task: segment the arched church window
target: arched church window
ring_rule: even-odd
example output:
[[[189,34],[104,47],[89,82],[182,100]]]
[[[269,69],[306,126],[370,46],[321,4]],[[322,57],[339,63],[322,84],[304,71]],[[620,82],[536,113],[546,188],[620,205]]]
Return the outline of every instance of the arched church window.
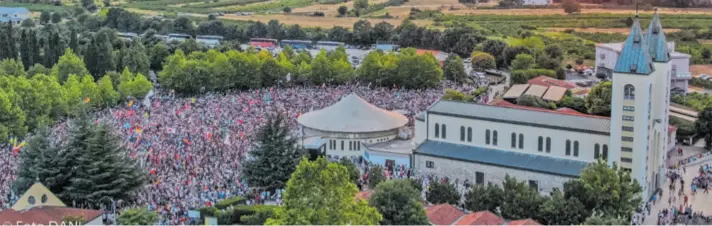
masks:
[[[635,89],[633,85],[629,84],[626,84],[624,88],[624,99],[628,99],[631,100],[635,99]]]

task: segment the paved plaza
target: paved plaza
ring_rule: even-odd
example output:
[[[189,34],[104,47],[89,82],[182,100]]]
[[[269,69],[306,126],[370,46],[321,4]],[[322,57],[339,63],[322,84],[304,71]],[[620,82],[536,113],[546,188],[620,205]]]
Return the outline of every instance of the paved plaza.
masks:
[[[708,164],[712,164],[712,156],[705,156],[685,165],[685,170],[679,169],[682,175],[685,185],[683,190],[684,194],[678,195],[680,187],[680,180],[675,180],[674,201],[670,200],[671,195],[670,188],[670,180],[668,177],[662,186],[662,197],[658,197],[654,205],[651,206],[650,214],[645,213],[644,225],[653,225],[658,224],[658,219],[657,214],[666,209],[670,210],[674,206],[678,208],[684,204],[684,197],[688,196],[688,205],[691,205],[692,212],[702,212],[703,216],[712,214],[712,193],[704,193],[704,189],[698,189],[695,195],[692,195],[690,184],[696,176],[699,176],[699,167]],[[680,156],[673,152],[671,157],[668,160],[668,165],[672,166],[680,161],[678,160],[686,159],[692,156],[698,156],[705,151],[696,145],[694,146],[683,146],[683,154]]]

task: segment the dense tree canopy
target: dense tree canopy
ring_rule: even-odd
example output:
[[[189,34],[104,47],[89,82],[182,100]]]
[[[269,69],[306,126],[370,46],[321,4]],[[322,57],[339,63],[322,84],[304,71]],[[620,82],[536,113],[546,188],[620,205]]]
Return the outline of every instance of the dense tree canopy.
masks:
[[[325,158],[321,157],[314,161],[303,158],[287,183],[287,187],[283,196],[284,204],[280,208],[276,209],[273,217],[267,220],[266,224],[270,225],[317,224],[341,225],[345,224],[360,225],[374,225],[379,223],[383,218],[376,208],[369,206],[366,202],[354,199],[359,189],[349,181],[347,169],[337,163],[329,163]]]
[[[613,82],[603,82],[598,84],[592,88],[590,93],[586,98],[585,104],[589,114],[592,114],[604,116],[610,116],[611,112],[612,83]]]
[[[446,203],[456,205],[460,202],[461,195],[460,194],[455,187],[455,186],[447,182],[432,181],[429,185],[428,189],[426,192],[426,198],[428,202],[435,204],[439,204]]]
[[[420,200],[420,192],[412,186],[410,182],[405,179],[400,179],[396,180],[390,180],[379,184],[375,189],[374,193],[369,199],[369,204],[377,209],[383,217],[383,221],[379,222],[383,225],[425,225],[429,223],[422,203]]]

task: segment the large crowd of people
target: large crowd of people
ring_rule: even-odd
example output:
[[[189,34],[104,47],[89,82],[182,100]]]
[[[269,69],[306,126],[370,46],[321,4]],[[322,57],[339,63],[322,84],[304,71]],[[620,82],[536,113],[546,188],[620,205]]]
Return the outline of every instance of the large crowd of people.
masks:
[[[369,103],[388,110],[404,110],[410,113],[411,121],[413,115],[424,110],[443,95],[443,88],[419,90],[411,90],[388,88],[375,88],[353,85],[349,86],[325,87],[273,88],[222,94],[209,94],[198,97],[177,98],[169,92],[158,95],[150,101],[132,101],[119,107],[96,112],[96,120],[112,126],[122,140],[122,144],[128,151],[127,155],[139,162],[140,166],[149,174],[150,182],[138,192],[136,205],[145,206],[160,213],[164,223],[179,224],[187,220],[187,211],[201,207],[213,205],[220,200],[235,195],[242,195],[250,190],[240,173],[240,163],[252,146],[255,132],[265,123],[270,114],[283,114],[296,136],[298,130],[297,119],[300,114],[330,106],[347,94],[356,93]],[[15,179],[15,170],[19,158],[4,150],[0,155],[0,203],[7,207],[15,195],[11,191],[11,185]],[[65,121],[55,127],[55,134],[60,137],[66,136],[67,125]],[[470,89],[475,87],[455,87],[446,83],[447,88]],[[401,176],[402,172],[398,171],[397,176]]]

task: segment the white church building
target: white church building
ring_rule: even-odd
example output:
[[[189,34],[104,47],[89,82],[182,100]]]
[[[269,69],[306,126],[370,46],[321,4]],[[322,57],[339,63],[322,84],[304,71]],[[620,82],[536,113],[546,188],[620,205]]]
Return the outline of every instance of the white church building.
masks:
[[[561,188],[564,182],[577,177],[588,164],[601,158],[630,172],[632,177],[642,185],[644,197],[648,197],[664,183],[666,153],[674,147],[674,129],[668,125],[669,98],[673,58],[656,13],[646,33],[642,31],[637,17],[622,47],[611,73],[613,85],[611,109],[611,118],[515,107],[494,106],[443,100],[438,101],[416,117],[416,130],[415,141],[418,146],[414,153],[413,165],[418,175],[447,177],[452,181],[468,180],[478,184],[492,183],[501,184],[507,174],[536,188],[542,193],[548,193],[554,188]]]

